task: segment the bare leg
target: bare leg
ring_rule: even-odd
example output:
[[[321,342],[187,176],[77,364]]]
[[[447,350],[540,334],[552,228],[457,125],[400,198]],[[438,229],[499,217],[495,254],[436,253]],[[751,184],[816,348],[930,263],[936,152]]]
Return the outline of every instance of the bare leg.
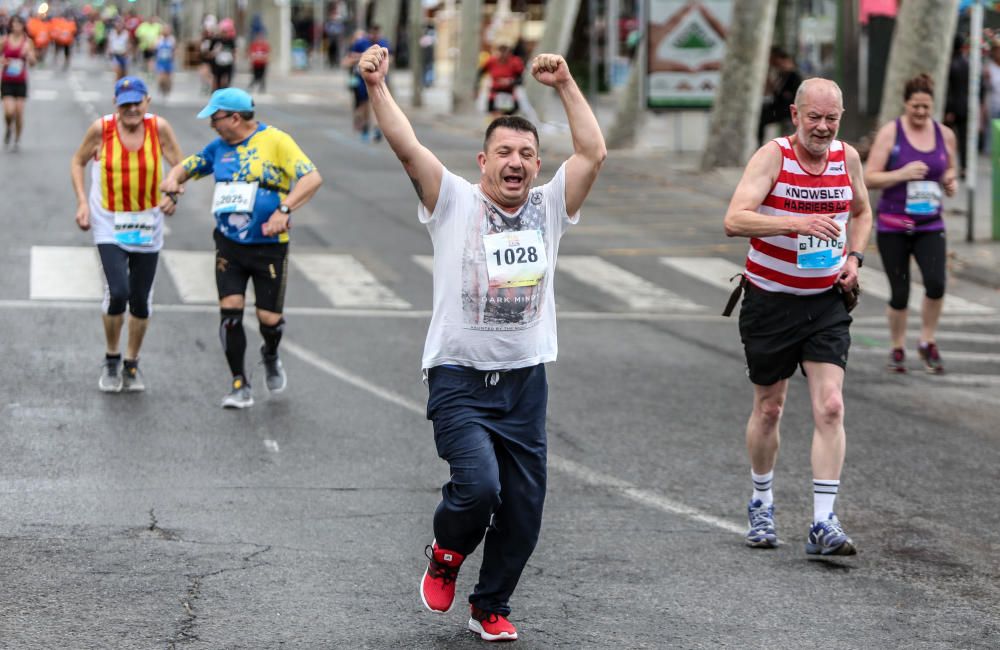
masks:
[[[776,460],[780,443],[779,426],[789,380],[785,379],[769,386],[754,385],[754,406],[746,428],[746,440],[753,472],[759,474],[765,474],[773,470]]]
[[[814,429],[811,459],[814,479],[825,480],[839,480],[844,460],[846,445],[846,436],[844,426],[844,406],[842,394],[844,370],[835,364],[807,361],[803,363],[806,370],[814,419]]]
[[[891,348],[905,348],[905,341],[908,312],[906,309],[897,310],[887,306],[887,313],[891,339]]]
[[[120,347],[120,337],[124,322],[124,314],[112,315],[103,314],[103,321],[106,340],[106,352],[110,355],[118,355]]]
[[[935,335],[938,324],[943,308],[944,298],[930,299],[925,296],[923,300],[922,309],[921,313],[922,317],[921,342],[928,343],[935,341]]]
[[[149,322],[149,318],[138,318],[130,315],[128,323],[128,338],[125,359],[134,360],[138,359],[140,350],[148,327]]]
[[[25,104],[25,98],[17,98],[15,106],[15,144],[20,141],[23,128],[23,120]]]

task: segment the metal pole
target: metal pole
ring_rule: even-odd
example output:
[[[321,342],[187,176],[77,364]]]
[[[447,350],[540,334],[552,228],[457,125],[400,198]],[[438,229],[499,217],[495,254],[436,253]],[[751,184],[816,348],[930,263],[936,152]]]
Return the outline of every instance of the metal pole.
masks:
[[[981,47],[983,24],[983,8],[981,2],[977,2],[971,6],[970,15],[969,91],[969,102],[966,144],[966,181],[968,194],[966,242],[974,241],[974,227],[975,217],[978,152],[980,78],[981,74]]]
[[[599,54],[597,38],[598,36],[596,28],[597,4],[597,0],[588,0],[587,10],[588,14],[589,59],[588,76],[588,97],[592,103],[597,98],[598,78],[598,60]]]
[[[620,11],[619,0],[607,0],[606,7],[607,12],[606,23],[606,48],[605,52],[606,68],[606,82],[609,89],[613,89],[613,70],[618,58],[619,52],[618,26]]]

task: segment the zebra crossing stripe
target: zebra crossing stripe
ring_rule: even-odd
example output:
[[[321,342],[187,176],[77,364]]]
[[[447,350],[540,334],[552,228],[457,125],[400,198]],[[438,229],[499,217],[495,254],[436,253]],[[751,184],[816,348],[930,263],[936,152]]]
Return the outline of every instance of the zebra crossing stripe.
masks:
[[[994,309],[962,298],[951,294],[945,293],[943,311],[943,315],[987,315],[995,313]],[[888,280],[882,272],[874,270],[862,274],[861,280],[862,292],[878,298],[886,302],[890,299],[891,293]],[[924,294],[923,286],[913,282],[910,287],[910,311],[919,312],[921,305],[920,297]]]
[[[32,246],[30,258],[30,284],[29,295],[31,300],[102,300],[104,295],[104,283],[96,247],[70,247]]]
[[[672,312],[676,311],[695,312],[705,311],[706,307],[702,306],[654,284],[635,274],[611,263],[598,256],[576,255],[559,256],[557,269],[570,275],[577,281],[611,295],[625,303],[630,309],[649,312]]]
[[[294,254],[289,256],[292,263],[336,307],[357,308],[411,309],[412,305],[399,297],[387,287],[383,285],[353,256],[345,254]]]
[[[429,255],[415,255],[411,257],[415,263],[429,273],[433,274],[433,256]]]
[[[660,257],[661,263],[679,272],[726,291],[731,291],[736,285],[732,277],[743,272],[743,267],[722,258],[712,257]]]
[[[214,273],[214,253],[210,252],[194,251],[162,250],[161,257],[183,303],[217,303],[218,297]]]

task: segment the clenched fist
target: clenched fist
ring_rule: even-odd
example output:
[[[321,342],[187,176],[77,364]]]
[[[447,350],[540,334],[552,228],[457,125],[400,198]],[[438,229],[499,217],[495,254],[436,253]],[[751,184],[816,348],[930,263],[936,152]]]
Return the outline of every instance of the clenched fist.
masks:
[[[358,64],[359,71],[366,84],[377,84],[384,80],[388,71],[390,55],[388,49],[377,45],[373,45],[363,53]]]
[[[531,74],[538,82],[544,85],[552,87],[573,80],[567,64],[563,57],[557,54],[540,54],[532,60]]]

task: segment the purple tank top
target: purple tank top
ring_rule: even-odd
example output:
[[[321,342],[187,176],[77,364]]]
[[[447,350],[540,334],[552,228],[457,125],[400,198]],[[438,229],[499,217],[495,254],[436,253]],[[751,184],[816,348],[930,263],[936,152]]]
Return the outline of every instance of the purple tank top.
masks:
[[[886,188],[882,192],[877,209],[878,215],[877,232],[919,232],[944,230],[945,225],[941,215],[940,206],[931,210],[912,208],[907,210],[909,185],[911,206],[915,205],[920,188],[910,186],[910,182],[902,182]],[[929,152],[920,151],[914,148],[908,140],[902,127],[901,118],[896,118],[896,140],[889,157],[886,167],[886,171],[896,170],[913,161],[923,161],[928,167],[928,172],[924,180],[940,184],[941,180],[949,165],[948,154],[941,129],[937,122],[933,121],[935,132],[935,148]]]

